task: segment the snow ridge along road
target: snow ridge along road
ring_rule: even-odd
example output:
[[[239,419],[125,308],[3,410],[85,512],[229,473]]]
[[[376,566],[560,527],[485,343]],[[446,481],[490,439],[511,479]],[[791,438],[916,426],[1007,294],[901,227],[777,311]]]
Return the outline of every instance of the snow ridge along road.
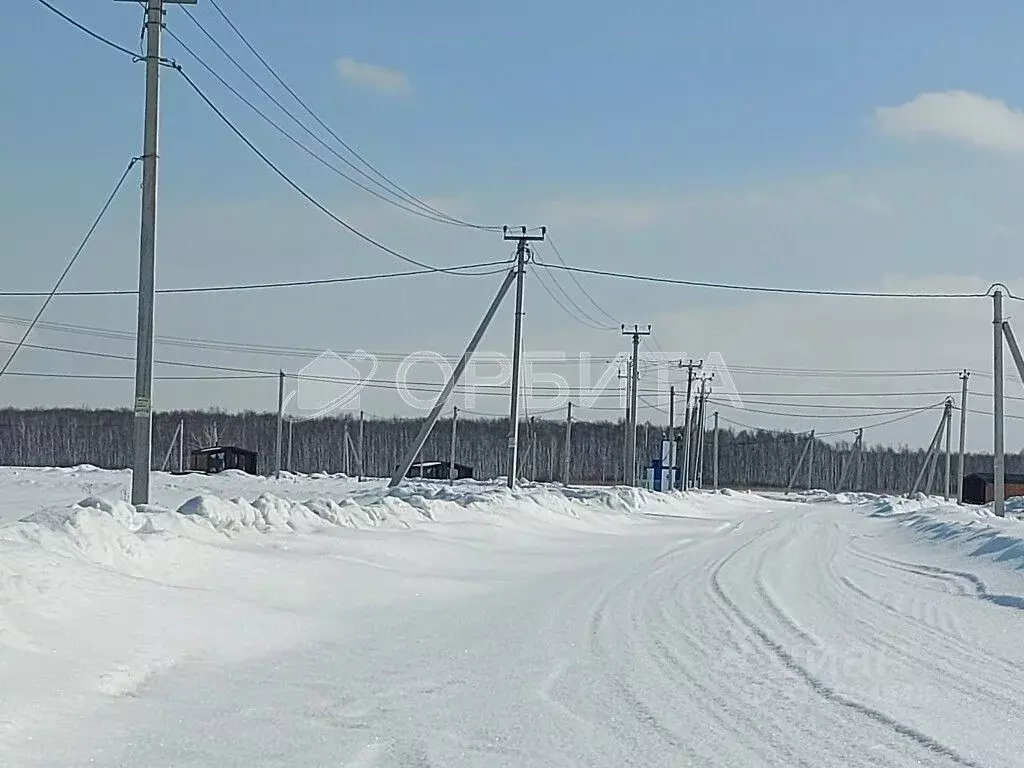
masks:
[[[203,478],[204,487],[182,488],[183,479],[158,476],[155,498],[166,507],[136,511],[116,500],[123,473],[77,470],[3,470],[9,500],[34,517],[0,530],[0,766],[1015,766],[1021,763],[1024,710],[1024,582],[1017,570],[1024,543],[1016,521],[994,523],[979,513],[875,497],[768,499],[749,494],[657,495],[625,489],[564,489],[534,485],[513,493],[491,484],[416,485],[381,500],[380,486],[337,478]]]

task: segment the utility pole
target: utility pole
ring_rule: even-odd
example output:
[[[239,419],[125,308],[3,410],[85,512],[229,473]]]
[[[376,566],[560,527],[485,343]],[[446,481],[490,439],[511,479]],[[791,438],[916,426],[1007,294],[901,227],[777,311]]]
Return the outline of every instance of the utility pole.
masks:
[[[814,430],[810,430],[808,438],[800,455],[788,482],[786,491],[787,495],[792,489],[795,483],[801,468],[814,439]]]
[[[994,415],[993,428],[994,457],[993,464],[994,483],[993,498],[993,511],[996,516],[1004,516],[1005,473],[1004,454],[1004,396],[1002,291],[997,289],[993,293],[993,411]]]
[[[710,392],[709,382],[713,379],[713,373],[709,376],[702,376],[698,402],[696,451],[694,465],[694,487],[701,490],[703,486],[703,478],[705,431],[706,405]]]
[[[535,416],[531,416],[529,429],[530,431],[530,445],[529,447],[531,463],[531,482],[537,482],[537,450],[536,429]]]
[[[359,418],[358,441],[359,471],[359,475],[356,481],[361,482],[366,474],[365,462],[364,443],[365,416],[364,411],[360,411]]]
[[[133,467],[131,501],[136,505],[149,503],[152,443],[152,398],[155,274],[155,243],[157,212],[157,181],[160,48],[164,3],[184,3],[194,4],[196,0],[146,0],[146,56],[142,198],[141,202],[140,247],[133,442]]]
[[[622,374],[621,369],[618,373],[618,378],[624,381],[625,395],[625,411],[623,433],[623,458],[622,462],[623,480],[623,485],[628,485],[629,481],[629,474],[627,462],[628,458],[629,426],[631,420],[630,415],[630,381],[632,377],[631,372],[631,361],[627,360],[627,370],[625,375]]]
[[[681,360],[678,366],[687,368],[687,382],[686,397],[684,409],[684,416],[683,455],[680,476],[680,490],[686,490],[689,476],[691,432],[690,407],[692,394],[692,387],[694,379],[694,368],[701,369],[704,362],[691,359],[685,365]]]
[[[857,465],[856,484],[852,489],[857,490],[863,487],[863,476],[864,460],[861,453],[864,449],[864,429],[862,426],[857,432]]]
[[[949,501],[951,493],[951,428],[952,410],[953,402],[951,398],[946,400],[945,407],[945,425],[944,429],[945,439],[945,479],[944,492],[943,496],[945,501]]]
[[[290,418],[288,420],[288,432],[287,455],[287,460],[286,467],[288,472],[292,472],[293,444],[293,430],[294,420]]]
[[[449,479],[452,484],[457,476],[456,467],[456,455],[457,433],[458,411],[457,405],[453,407],[451,438],[449,470]]]
[[[632,330],[627,330],[625,323],[621,327],[621,335],[632,336],[632,364],[631,377],[629,434],[627,448],[627,465],[629,472],[626,485],[636,486],[636,450],[637,446],[636,431],[637,395],[639,374],[638,357],[640,338],[651,334],[651,325],[643,332],[638,325],[634,325]]]
[[[507,226],[502,228],[504,241],[517,241],[516,256],[516,300],[513,351],[513,362],[511,388],[510,419],[508,442],[508,488],[515,488],[518,466],[519,397],[520,399],[519,385],[521,362],[523,301],[525,266],[527,259],[528,243],[545,240],[546,227],[541,227],[539,235],[528,235],[526,226],[522,227],[520,234],[510,234]]]
[[[807,473],[807,489],[810,490],[813,488],[813,475],[814,453],[814,432],[812,430],[809,442]]]
[[[716,410],[713,414],[714,418],[713,462],[713,487],[716,492],[719,488],[719,411]]]
[[[669,395],[669,418],[667,438],[669,443],[669,456],[670,484],[674,489],[676,468],[675,467],[676,463],[675,434],[675,386],[671,385]]]
[[[388,489],[397,487],[402,481],[425,442],[448,398],[464,371],[498,308],[517,276],[517,268],[513,267],[506,275],[498,291],[456,366],[434,404],[413,442],[407,450],[401,461],[396,467],[388,483]]]
[[[278,405],[276,439],[275,472],[275,478],[280,479],[282,466],[283,419],[284,407],[285,375],[282,369],[279,373]]]
[[[942,417],[930,443],[923,462],[919,471],[915,478],[913,485],[910,492],[910,496],[916,494],[921,487],[922,483],[926,478],[926,474],[931,466],[940,442],[942,431],[945,425],[946,413],[944,408]],[[924,493],[928,493],[929,488],[925,486]],[[928,481],[929,487],[931,483],[930,477]]]
[[[346,476],[350,476],[350,434],[348,421],[346,420],[343,427],[343,472]]]
[[[566,486],[570,485],[571,452],[572,413],[572,403],[570,400],[567,404],[565,435],[563,477],[563,481]]]
[[[963,486],[965,474],[965,448],[968,383],[970,372],[965,369],[960,372],[960,378],[962,383],[960,405],[959,442],[958,470],[957,489],[957,498],[958,504],[963,504]]]

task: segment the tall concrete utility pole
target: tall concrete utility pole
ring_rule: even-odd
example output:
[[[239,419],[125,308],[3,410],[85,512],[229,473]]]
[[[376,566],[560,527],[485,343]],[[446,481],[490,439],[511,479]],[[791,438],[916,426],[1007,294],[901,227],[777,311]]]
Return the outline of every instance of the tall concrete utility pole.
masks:
[[[360,483],[366,474],[364,446],[365,416],[364,412],[360,411],[359,417],[358,442],[359,470],[359,475],[357,479]]]
[[[706,411],[706,405],[710,392],[709,382],[713,379],[713,374],[709,376],[702,376],[698,403],[696,448],[694,466],[694,488],[703,489],[703,477]]]
[[[141,203],[139,275],[133,445],[133,466],[131,500],[134,505],[149,503],[152,443],[152,398],[155,274],[155,244],[157,209],[157,175],[159,112],[160,37],[163,27],[163,3],[183,3],[194,4],[196,0],[146,0],[146,56],[142,198]]]
[[[622,462],[623,484],[628,485],[629,472],[627,463],[628,459],[629,427],[631,419],[630,415],[631,411],[630,406],[630,382],[632,377],[631,370],[631,361],[627,359],[627,370],[625,376],[619,370],[618,377],[620,380],[624,380],[625,400],[625,410],[623,430],[623,455]]]
[[[863,428],[859,428],[857,434],[857,455],[855,487],[854,491],[860,490],[863,486],[862,478],[863,474]]]
[[[994,478],[993,511],[996,516],[1004,516],[1005,473],[1004,454],[1004,396],[1002,291],[996,289],[993,293],[993,426],[993,472]]]
[[[714,420],[713,460],[713,487],[716,492],[719,488],[719,411],[713,412]]]
[[[943,496],[945,501],[949,501],[951,493],[952,476],[951,475],[951,428],[952,410],[953,402],[951,398],[945,402],[945,425],[944,429],[945,443],[945,464],[944,491]]]
[[[283,371],[279,371],[278,406],[275,451],[275,477],[280,480],[282,466],[284,398],[285,380],[285,375]]]
[[[687,368],[687,385],[684,409],[683,455],[681,465],[679,490],[686,490],[688,482],[690,462],[691,425],[690,412],[692,393],[692,387],[694,379],[694,368],[701,369],[704,362],[691,359],[686,363],[680,362],[678,366]]]
[[[343,472],[346,476],[350,476],[351,472],[350,457],[350,434],[348,421],[346,419],[343,429]]]
[[[812,430],[809,442],[809,446],[807,458],[807,490],[813,490],[813,476],[814,454],[814,432]]]
[[[671,385],[669,395],[669,419],[667,437],[669,445],[669,451],[670,483],[673,488],[675,483],[676,461],[675,432],[675,386]]]
[[[567,408],[565,434],[563,481],[567,487],[570,483],[571,457],[572,408],[572,402],[567,402]]]
[[[526,226],[522,227],[519,234],[510,234],[507,226],[503,228],[503,240],[517,242],[516,257],[516,299],[513,348],[513,360],[510,405],[510,419],[508,439],[508,477],[507,484],[510,489],[515,487],[518,469],[519,402],[520,398],[519,383],[521,367],[522,330],[524,275],[528,252],[528,243],[545,240],[546,227],[541,227],[539,235],[528,235]]]
[[[457,477],[456,466],[456,454],[457,434],[458,412],[457,406],[453,406],[451,438],[449,470],[449,479],[452,484]]]
[[[960,404],[959,441],[958,457],[957,502],[962,505],[963,499],[963,486],[965,474],[965,451],[966,421],[968,390],[968,382],[970,374],[969,370],[963,369],[960,375],[962,384]]]
[[[649,324],[646,330],[641,330],[637,324],[629,331],[624,323],[621,327],[621,334],[632,337],[632,364],[630,384],[630,409],[629,428],[626,465],[628,469],[627,485],[636,486],[636,450],[637,446],[636,431],[637,395],[639,374],[638,357],[640,338],[651,334],[651,328]]]
[[[287,458],[286,465],[287,472],[292,472],[293,448],[293,430],[294,420],[289,417],[288,422]]]

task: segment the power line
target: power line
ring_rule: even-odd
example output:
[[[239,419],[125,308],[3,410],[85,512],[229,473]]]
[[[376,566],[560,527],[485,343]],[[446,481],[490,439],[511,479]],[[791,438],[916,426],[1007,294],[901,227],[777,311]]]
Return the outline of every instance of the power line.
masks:
[[[913,293],[827,289],[808,289],[761,286],[690,280],[627,273],[564,265],[547,264],[547,268],[567,271],[571,273],[587,274],[612,278],[690,287],[762,293],[819,296],[877,298],[952,299],[975,298],[988,298],[988,293],[939,293],[935,292]]]
[[[410,193],[369,162],[333,130],[324,121],[284,80],[269,62],[246,37],[228,16],[218,3],[212,2],[213,7],[235,34],[278,83],[322,129],[386,184],[383,184],[370,176],[321,141],[324,146],[362,176],[386,191],[426,212],[436,215],[439,221],[469,228],[494,231],[500,230],[500,226],[472,224],[450,215],[427,203]],[[273,102],[284,112],[320,142],[318,137],[306,127],[255,80],[205,29],[186,7],[186,14],[243,73]]]
[[[581,309],[555,280],[554,275],[550,275],[553,281],[559,290],[577,311],[575,313],[557,296],[550,289],[542,277],[540,271],[536,271],[535,275],[538,283],[544,291],[560,309],[576,322],[590,329],[602,331],[611,330],[608,326],[602,325]]]
[[[739,406],[735,406],[725,402],[712,400],[711,402],[718,406],[751,413],[794,418],[825,419],[859,419],[865,415],[861,413],[843,414],[799,413],[790,413]],[[892,415],[906,413],[915,409],[894,409],[889,411],[881,412],[877,415]],[[933,405],[927,407],[936,407]]]
[[[222,285],[218,286],[195,286],[176,288],[164,288],[156,289],[156,294],[181,294],[235,292],[254,290],[330,285],[434,274],[441,272],[463,277],[488,276],[505,272],[509,262],[505,260],[497,260],[456,266],[443,269],[428,266],[422,269],[398,272],[301,280]],[[58,291],[53,295],[88,297],[137,295],[137,289],[97,289],[95,290],[80,290]],[[30,291],[2,291],[0,297],[38,297],[47,296],[48,292]],[[491,270],[472,272],[466,270],[483,269],[489,267],[499,267]]]
[[[165,31],[210,74],[243,103],[265,122],[301,150],[333,172],[369,194],[386,203],[397,207],[412,214],[442,223],[457,224],[454,222],[387,196],[357,180],[304,144],[291,133],[263,111],[222,76],[176,34],[169,28]],[[327,144],[281,104],[246,71],[186,9],[187,14],[214,43],[266,96],[307,133],[336,157],[366,177],[366,174]],[[385,193],[393,194],[385,188]],[[379,185],[374,179],[369,180]]]
[[[133,59],[133,61],[137,61],[145,57],[140,57],[137,53],[105,37],[77,21],[45,0],[36,0],[42,5],[71,25],[92,38],[100,42],[117,51],[127,55]]]
[[[596,309],[608,319],[613,327],[620,327],[622,324],[619,319],[607,312],[592,296],[586,289],[574,274],[570,271],[569,275],[571,279],[577,287]],[[557,247],[548,234],[547,242],[559,262],[564,266],[568,266]]]
[[[180,65],[173,62],[172,66],[210,109],[248,148],[282,180],[308,202],[333,221],[348,231],[369,244],[401,260],[432,271],[449,274],[459,274],[451,268],[436,267],[403,254],[387,246],[343,220],[295,181],[277,165],[244,134],[205,93],[191,78]]]
[[[109,195],[74,253],[31,321],[27,326],[19,341],[0,369],[0,378],[7,372],[14,359],[23,346],[61,285],[81,254],[99,225],[132,169],[141,158],[133,157],[118,180],[114,188]]]

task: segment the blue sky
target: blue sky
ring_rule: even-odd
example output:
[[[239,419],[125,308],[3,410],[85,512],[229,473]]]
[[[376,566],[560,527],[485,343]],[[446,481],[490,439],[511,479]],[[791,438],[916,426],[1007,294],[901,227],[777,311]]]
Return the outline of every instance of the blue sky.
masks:
[[[1024,134],[1020,3],[882,2],[583,3],[575,2],[293,3],[221,0],[224,9],[288,80],[347,141],[409,189],[477,222],[547,224],[566,258],[576,264],[733,282],[822,287],[967,288],[1020,276],[1017,213]],[[127,161],[141,146],[142,68],[69,27],[34,1],[7,8],[0,38],[6,65],[0,68],[0,233],[10,289],[47,289]],[[402,264],[363,245],[311,210],[240,145],[170,70],[163,71],[158,284],[165,286],[330,276],[399,269]],[[985,365],[986,306],[804,304],[586,279],[588,290],[625,322],[654,322],[662,349],[693,355],[719,349],[728,361],[826,366],[959,368]],[[458,351],[495,288],[494,281],[432,278],[378,286],[270,294],[160,299],[157,333],[321,348]],[[491,235],[452,230],[390,210],[334,177],[269,131],[167,39],[164,53],[179,61],[242,128],[298,180],[358,227],[425,261],[449,265],[503,257],[507,247]],[[68,287],[133,287],[136,279],[138,199],[135,175],[70,278]],[[623,346],[620,336],[581,328],[532,285],[527,346],[611,353]],[[131,385],[4,382],[13,403],[120,405]],[[142,11],[129,2],[56,3],[92,28],[133,49],[138,45]],[[133,300],[63,298],[47,312],[48,319],[132,330]],[[163,395],[166,406],[272,407],[261,389],[173,386]],[[254,93],[177,7],[168,7],[167,24],[246,94]],[[124,372],[125,366],[26,351],[24,369]],[[271,85],[209,4],[201,0],[193,12],[221,42]],[[26,316],[34,309],[29,299],[0,299],[0,315]],[[961,337],[934,344],[927,330],[945,322]],[[277,368],[282,360],[235,357],[228,363]],[[495,350],[508,347],[505,316],[491,341]],[[129,345],[79,339],[79,344],[123,352]],[[916,439],[924,428],[890,433],[892,439]],[[752,389],[781,389],[781,383],[750,382]],[[907,336],[893,337],[893,323],[906,323]],[[41,330],[40,341],[69,341]]]

